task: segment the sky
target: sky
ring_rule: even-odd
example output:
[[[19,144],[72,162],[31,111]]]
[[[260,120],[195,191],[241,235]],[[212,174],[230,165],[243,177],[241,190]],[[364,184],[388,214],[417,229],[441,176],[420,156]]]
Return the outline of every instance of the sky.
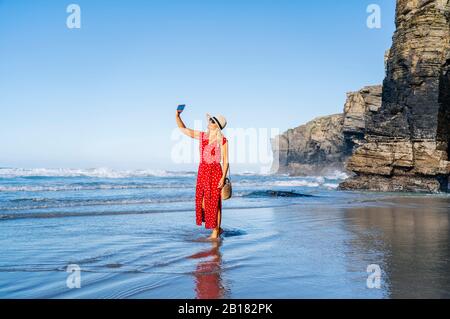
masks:
[[[391,46],[394,29],[395,1],[333,0],[308,1],[292,0],[38,0],[0,0],[0,167],[49,168],[63,167],[70,168],[106,167],[124,169],[160,169],[175,170],[192,168],[196,165],[175,163],[173,156],[176,105],[187,104],[183,119],[189,128],[197,121],[205,121],[205,113],[222,114],[227,118],[229,128],[274,128],[282,132],[320,116],[342,112],[347,92],[357,90],[367,85],[380,84],[384,77],[384,52]],[[67,27],[67,6],[72,3],[80,5],[81,28],[72,30]],[[381,7],[381,29],[367,28],[367,6],[373,3]]]

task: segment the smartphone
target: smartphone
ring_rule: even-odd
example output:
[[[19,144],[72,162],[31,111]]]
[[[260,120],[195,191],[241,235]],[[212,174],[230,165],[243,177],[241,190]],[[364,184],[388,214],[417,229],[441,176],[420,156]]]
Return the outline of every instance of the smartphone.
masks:
[[[182,112],[184,109],[186,105],[182,104],[184,105],[178,105],[177,111]]]

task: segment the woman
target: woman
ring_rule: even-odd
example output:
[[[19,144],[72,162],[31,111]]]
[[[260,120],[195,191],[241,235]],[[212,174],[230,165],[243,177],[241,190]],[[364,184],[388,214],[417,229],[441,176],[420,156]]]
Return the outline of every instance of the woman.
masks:
[[[225,127],[227,123],[225,118],[221,116],[214,117],[207,114],[208,124],[208,128],[207,132],[197,131],[187,128],[183,122],[180,115],[182,111],[176,111],[176,122],[181,131],[188,136],[200,140],[200,161],[197,178],[195,202],[196,216],[196,224],[201,226],[204,221],[206,229],[213,229],[210,239],[217,239],[223,231],[221,227],[221,218],[222,208],[221,191],[229,168],[228,153],[228,143],[226,138],[222,135],[222,131]]]

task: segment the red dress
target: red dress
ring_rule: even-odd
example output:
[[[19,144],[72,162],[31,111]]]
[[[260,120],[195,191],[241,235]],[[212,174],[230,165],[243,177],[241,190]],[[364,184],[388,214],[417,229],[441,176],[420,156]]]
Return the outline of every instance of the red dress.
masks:
[[[197,178],[195,199],[196,219],[196,224],[200,227],[204,221],[207,229],[217,228],[218,209],[222,207],[221,198],[221,189],[217,188],[222,177],[222,167],[220,163],[221,159],[221,150],[219,145],[216,141],[209,146],[209,137],[203,132],[200,133],[200,161]],[[225,144],[227,140],[224,136],[221,144]],[[204,198],[204,211],[202,208],[202,202]]]

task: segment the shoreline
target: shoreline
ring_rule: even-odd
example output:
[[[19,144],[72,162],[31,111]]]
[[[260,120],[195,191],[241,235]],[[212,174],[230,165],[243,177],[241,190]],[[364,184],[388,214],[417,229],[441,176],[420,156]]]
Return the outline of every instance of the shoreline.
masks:
[[[131,215],[145,215],[171,213],[184,213],[193,212],[194,208],[184,209],[175,208],[173,209],[159,210],[159,209],[136,211],[129,211],[91,212],[37,213],[17,213],[5,214],[0,212],[0,223],[8,221],[28,219],[48,219],[59,218],[82,217],[93,217]],[[450,193],[427,193],[405,192],[400,193],[394,192],[360,191],[336,190],[330,192],[340,193],[349,195],[366,197],[368,198],[362,200],[354,199],[348,199],[342,203],[339,202],[335,203],[341,207],[345,207],[351,204],[374,202],[374,203],[381,199],[423,198],[433,199],[440,198],[450,198]],[[320,202],[321,197],[325,198],[327,196],[319,195],[313,197],[318,201],[312,202],[306,201],[303,203],[282,203],[276,205],[254,206],[244,206],[228,207],[224,206],[224,212],[234,210],[259,209],[282,208],[302,206],[308,206],[312,207],[317,206],[325,206],[329,204]],[[283,201],[282,197],[273,199]]]

